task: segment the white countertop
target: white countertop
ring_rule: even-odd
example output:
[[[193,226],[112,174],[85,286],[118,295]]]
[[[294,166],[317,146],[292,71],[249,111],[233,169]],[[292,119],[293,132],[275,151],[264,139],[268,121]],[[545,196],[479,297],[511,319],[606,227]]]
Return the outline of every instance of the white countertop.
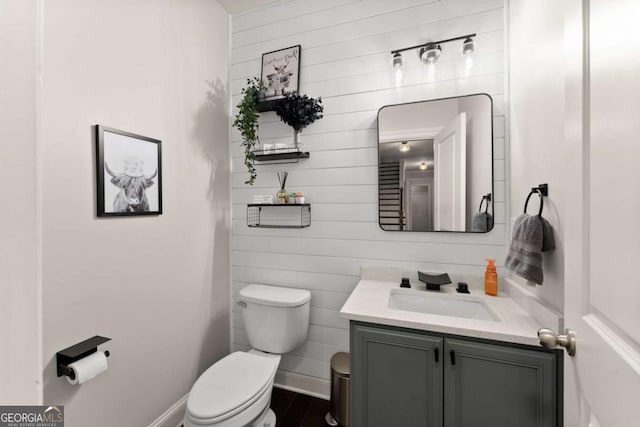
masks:
[[[460,294],[455,291],[455,284],[443,286],[441,291],[426,291],[424,285],[412,282],[412,289],[402,289],[401,293],[415,293],[421,295],[426,295],[433,292],[437,296],[450,295],[458,299],[470,295],[483,301],[492,312],[498,317],[499,321],[488,321],[399,310],[387,308],[391,289],[399,289],[399,281],[383,281],[363,279],[358,284],[340,311],[341,317],[359,321],[472,337],[537,346],[540,345],[537,336],[538,329],[542,327],[536,320],[521,308],[514,300],[504,293],[494,297],[485,294],[483,289],[470,288],[470,294]]]

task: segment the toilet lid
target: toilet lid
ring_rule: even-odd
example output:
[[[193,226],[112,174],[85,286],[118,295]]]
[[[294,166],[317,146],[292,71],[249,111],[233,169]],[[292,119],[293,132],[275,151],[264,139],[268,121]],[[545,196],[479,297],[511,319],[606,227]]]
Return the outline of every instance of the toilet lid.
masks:
[[[187,410],[191,416],[200,419],[210,419],[222,416],[250,401],[257,395],[261,393],[274,374],[277,367],[277,362],[270,358],[243,352],[234,352],[214,364],[201,375],[192,388],[187,403]]]
[[[298,289],[267,285],[251,284],[240,290],[239,294],[242,299],[246,301],[268,306],[287,307],[294,307],[302,305],[310,301],[311,297],[310,291],[302,289]]]

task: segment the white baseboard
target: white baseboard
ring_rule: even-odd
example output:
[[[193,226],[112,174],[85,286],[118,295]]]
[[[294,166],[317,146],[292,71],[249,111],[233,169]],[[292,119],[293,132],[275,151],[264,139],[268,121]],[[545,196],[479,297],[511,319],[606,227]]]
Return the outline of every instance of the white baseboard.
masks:
[[[275,380],[275,386],[287,390],[327,400],[329,400],[330,392],[330,381],[322,379],[299,374],[287,371],[280,371],[277,372]]]
[[[186,404],[188,397],[188,393],[177,402],[168,409],[154,421],[148,427],[181,427],[185,414]]]

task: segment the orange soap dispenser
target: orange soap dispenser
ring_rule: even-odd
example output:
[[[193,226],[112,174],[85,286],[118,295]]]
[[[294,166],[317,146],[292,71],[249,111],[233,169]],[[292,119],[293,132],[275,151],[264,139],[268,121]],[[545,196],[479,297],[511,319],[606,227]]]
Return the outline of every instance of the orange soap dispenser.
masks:
[[[495,265],[495,259],[485,259],[488,263],[485,274],[485,294],[493,296],[497,296],[498,290],[498,278]]]

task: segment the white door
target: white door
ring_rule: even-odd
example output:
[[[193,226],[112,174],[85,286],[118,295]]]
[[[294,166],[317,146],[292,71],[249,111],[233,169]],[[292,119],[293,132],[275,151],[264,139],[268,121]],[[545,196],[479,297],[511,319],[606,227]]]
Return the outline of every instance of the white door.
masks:
[[[466,194],[466,113],[459,113],[434,139],[434,230],[464,231],[466,224],[466,212],[465,208]]]
[[[575,331],[577,343],[575,357],[565,357],[565,425],[569,427],[611,427],[640,426],[640,116],[640,2],[636,0],[568,0],[566,4],[565,37],[567,114],[566,135],[568,184],[565,249],[565,326]]]
[[[430,219],[430,211],[431,207],[429,185],[410,185],[410,225],[409,230],[414,231],[429,231]]]

